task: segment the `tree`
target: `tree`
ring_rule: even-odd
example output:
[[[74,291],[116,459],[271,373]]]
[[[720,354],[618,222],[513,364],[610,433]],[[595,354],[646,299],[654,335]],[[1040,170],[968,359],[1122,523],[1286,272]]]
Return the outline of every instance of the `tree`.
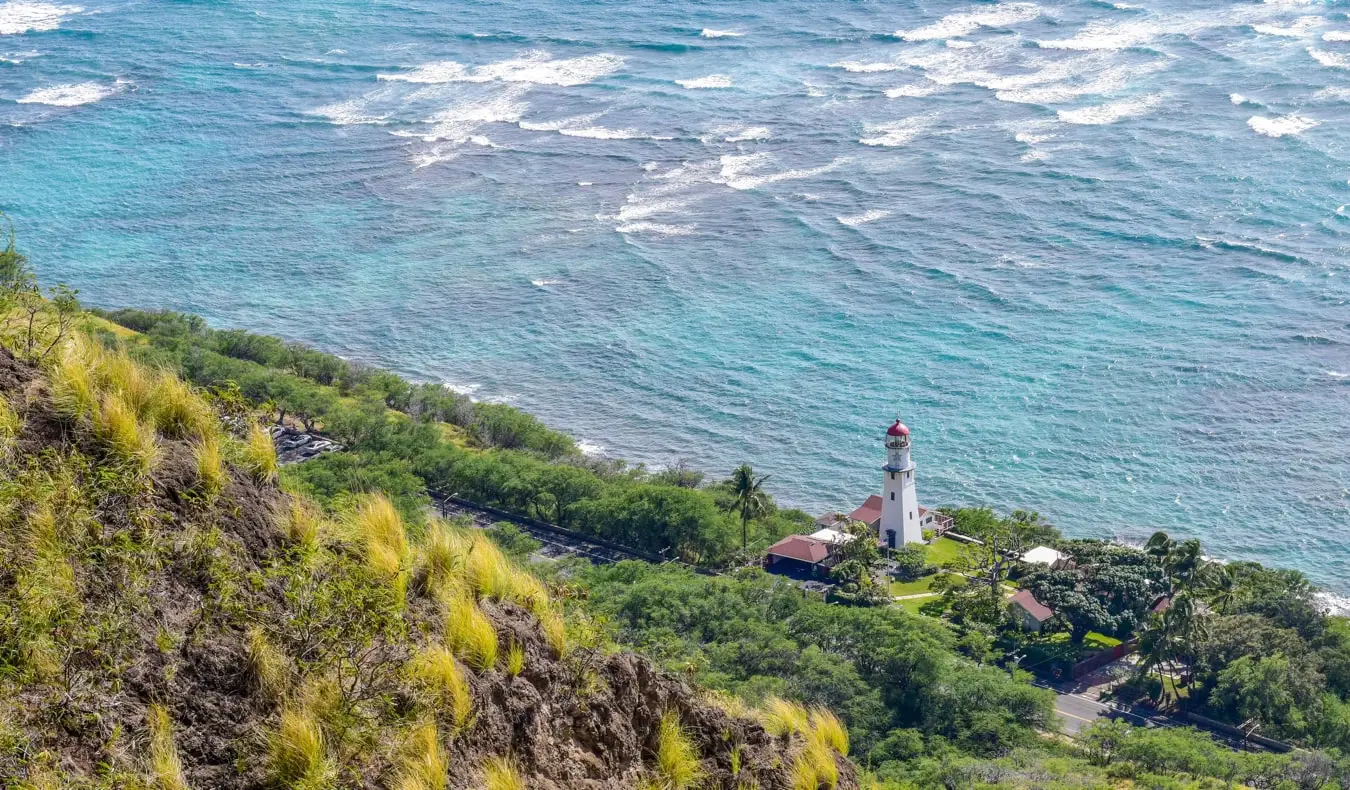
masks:
[[[838,559],[831,571],[831,576],[840,582],[844,592],[856,594],[861,600],[877,603],[887,600],[889,592],[877,580],[883,560],[871,529],[864,523],[855,521],[845,526],[844,533],[851,537],[835,547],[835,555]]]
[[[1238,599],[1240,579],[1236,568],[1230,565],[1221,563],[1210,563],[1205,569],[1203,576],[1203,590],[1220,615],[1227,615]]]
[[[761,485],[768,479],[768,475],[756,477],[750,464],[743,464],[733,471],[731,483],[742,528],[742,551],[748,551],[748,525],[751,519],[761,514],[766,507],[766,494]]]
[[[966,557],[967,570],[972,574],[983,578],[991,595],[1000,595],[1002,584],[1010,568],[1026,550],[1041,542],[1053,540],[1058,537],[1058,532],[1040,520],[1038,513],[1014,510],[1014,517],[999,519],[990,508],[962,508],[953,514],[960,533],[981,541]]]
[[[921,576],[926,566],[926,551],[923,546],[916,544],[909,544],[892,552],[892,559],[896,566],[896,573],[902,580],[909,581],[915,580]]]

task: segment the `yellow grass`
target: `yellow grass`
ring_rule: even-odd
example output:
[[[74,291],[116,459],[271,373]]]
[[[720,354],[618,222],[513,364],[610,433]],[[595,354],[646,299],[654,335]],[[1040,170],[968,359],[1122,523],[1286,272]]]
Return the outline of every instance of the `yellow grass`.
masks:
[[[665,790],[685,790],[696,785],[703,776],[698,754],[689,737],[682,727],[678,713],[672,709],[663,715],[658,730],[656,758],[656,767],[660,785]]]
[[[250,629],[247,635],[246,654],[249,673],[256,686],[266,695],[273,698],[280,697],[288,687],[290,679],[290,667],[287,655],[269,641],[261,628],[255,627]]]
[[[496,757],[488,759],[484,766],[484,790],[525,790],[525,782],[518,769],[509,758],[501,757]]]
[[[217,432],[218,424],[215,414],[201,397],[194,392],[191,387],[173,374],[166,373],[156,378],[153,394],[153,410],[155,426],[164,436],[177,439],[196,438],[200,439]]]
[[[415,730],[407,745],[398,776],[393,790],[444,790],[448,785],[448,761],[440,742],[439,734],[434,723],[429,722],[421,725]]]
[[[506,671],[511,677],[519,676],[523,670],[525,662],[525,652],[523,647],[519,642],[512,640],[507,653],[506,660]]]
[[[225,466],[219,438],[212,432],[196,443],[194,450],[196,460],[198,481],[204,493],[211,496],[219,494],[229,482],[229,476]]]
[[[800,754],[793,761],[790,771],[791,790],[818,790],[819,782],[815,768],[806,754]]]
[[[715,690],[705,690],[702,697],[706,703],[718,708],[730,716],[743,719],[752,719],[756,717],[756,712],[739,697],[726,692]]]
[[[772,697],[765,701],[761,715],[762,723],[766,731],[774,735],[782,737],[797,733],[808,733],[810,724],[810,717],[808,711],[801,705],[776,697]]]
[[[332,771],[325,752],[323,732],[317,717],[307,709],[289,708],[282,711],[277,727],[268,738],[269,767],[274,778],[280,786],[294,789],[317,790],[325,785]]]
[[[822,708],[814,708],[810,714],[810,721],[813,732],[819,737],[821,741],[840,755],[848,755],[849,741],[847,730],[835,715],[829,710]]]
[[[151,408],[154,401],[154,379],[147,371],[124,354],[111,354],[103,353],[94,366],[98,387],[105,392],[113,392],[120,394],[139,419],[145,419],[150,416]],[[93,352],[86,349],[87,359],[93,359]]]
[[[567,645],[566,625],[562,615],[557,610],[549,610],[537,615],[542,633],[552,649],[556,657],[560,658],[565,654]]]
[[[147,715],[150,738],[149,748],[151,772],[155,787],[159,790],[188,790],[188,786],[184,777],[182,764],[174,743],[171,722],[167,711],[161,704],[148,707]]]
[[[66,348],[50,373],[49,380],[53,404],[57,412],[68,419],[77,420],[93,416],[98,406],[98,398],[89,364],[84,353],[84,345],[73,343]]]
[[[142,473],[148,472],[152,466],[158,451],[158,443],[152,428],[139,420],[134,411],[119,394],[109,393],[104,395],[94,422],[95,432],[106,445],[113,456],[120,461],[128,464]]]
[[[364,538],[368,563],[372,569],[389,576],[397,575],[406,563],[408,551],[406,532],[401,516],[386,496],[375,494],[366,497],[357,508],[353,515],[357,532]]]
[[[269,433],[256,424],[251,429],[242,449],[242,464],[254,480],[260,484],[268,483],[275,479],[279,469],[275,447]]]
[[[429,524],[426,538],[420,549],[419,567],[422,587],[427,594],[444,599],[453,596],[461,596],[467,593],[465,564],[469,546],[468,539],[447,523],[438,519]]]
[[[18,434],[22,426],[22,421],[13,409],[7,399],[0,397],[0,442],[7,442]]]
[[[817,733],[813,732],[807,737],[807,746],[804,755],[812,765],[816,775],[818,783],[823,783],[832,790],[838,784],[838,768],[833,751]]]
[[[456,728],[461,729],[469,722],[472,711],[472,699],[469,686],[451,651],[441,646],[430,646],[419,653],[411,662],[410,669],[411,675],[425,685],[447,711]]]
[[[492,668],[496,663],[498,655],[498,641],[494,626],[470,597],[458,597],[448,600],[445,633],[445,642],[450,649],[472,667],[481,671]]]
[[[308,502],[298,497],[292,499],[285,517],[285,530],[287,539],[293,544],[307,551],[316,548],[323,528],[323,519],[318,509]]]

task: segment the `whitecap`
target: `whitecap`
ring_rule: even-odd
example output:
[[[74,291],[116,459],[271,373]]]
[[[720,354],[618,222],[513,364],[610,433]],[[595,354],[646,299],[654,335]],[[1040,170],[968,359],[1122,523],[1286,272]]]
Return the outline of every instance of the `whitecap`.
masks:
[[[1307,52],[1316,60],[1321,64],[1328,67],[1345,69],[1350,68],[1350,58],[1344,55],[1308,47]]]
[[[436,146],[430,149],[413,154],[411,158],[414,164],[414,169],[418,170],[438,164],[455,160],[460,157],[461,151],[453,146]]]
[[[315,109],[312,114],[323,116],[329,119],[334,125],[385,124],[388,116],[382,116],[369,115],[361,100],[349,100],[344,102],[340,102]]]
[[[927,130],[932,124],[937,115],[929,115],[907,118],[887,123],[864,126],[867,135],[859,140],[862,144],[871,146],[894,147],[903,146]]]
[[[1249,127],[1259,134],[1273,138],[1277,138],[1287,135],[1297,135],[1315,127],[1320,124],[1319,120],[1292,114],[1272,118],[1253,116],[1248,120]]]
[[[730,76],[721,74],[714,74],[703,77],[679,80],[675,80],[675,83],[687,89],[712,89],[729,88],[734,85]]]
[[[567,136],[603,140],[629,140],[634,139],[669,140],[673,138],[653,135],[634,129],[611,129],[603,127],[594,126],[592,127],[570,128],[562,128],[558,130],[560,134]]]
[[[1329,42],[1345,42],[1350,41],[1350,31],[1328,31],[1322,35],[1322,40]]]
[[[269,67],[269,64],[261,62],[251,63],[237,62],[233,62],[233,67],[241,69],[264,69]]]
[[[1350,101],[1350,87],[1340,86],[1334,86],[1318,90],[1312,97],[1318,100],[1329,100]]]
[[[951,49],[970,49],[976,45],[972,42],[954,39],[949,39],[945,42],[945,46]]]
[[[1003,27],[1032,20],[1040,15],[1042,9],[1031,3],[1000,3],[990,8],[971,9],[967,11],[949,14],[933,24],[910,30],[896,31],[895,36],[910,41],[931,40],[955,38],[972,33],[982,27]]]
[[[555,279],[547,279],[541,278],[531,280],[531,284],[536,287],[542,289],[548,286],[560,284],[562,281]]]
[[[897,64],[884,62],[872,63],[867,63],[856,61],[842,61],[830,64],[830,68],[839,68],[849,72],[860,73],[873,73],[900,70],[901,66]]]
[[[717,38],[740,37],[744,34],[734,31],[703,28],[700,34],[702,37],[712,39]]]
[[[445,381],[441,382],[445,388],[460,395],[471,396],[482,388],[482,385],[477,383],[461,384]]]
[[[829,164],[813,168],[787,170],[769,173],[759,172],[762,166],[772,162],[772,157],[767,152],[747,155],[725,155],[720,158],[719,178],[726,186],[740,191],[754,189],[768,184],[811,177],[831,171],[846,160],[838,157]]]
[[[577,186],[581,187],[585,187],[592,186],[594,182],[588,181],[577,181]]]
[[[348,54],[346,50],[342,49],[330,49],[324,53],[325,56],[330,55],[344,55]]]
[[[16,35],[32,32],[55,30],[66,17],[80,13],[85,9],[78,6],[56,4],[41,2],[26,2],[22,0],[12,0],[0,4],[0,35]]]
[[[605,453],[605,446],[584,440],[578,439],[576,442],[576,446],[579,452],[588,457],[603,457]]]
[[[837,221],[846,226],[853,227],[872,222],[890,216],[891,212],[887,210],[872,209],[857,215],[836,217]]]
[[[433,84],[456,82],[470,82],[477,83],[497,81],[543,85],[574,86],[588,83],[619,70],[625,64],[622,57],[605,53],[555,61],[548,52],[532,52],[521,58],[516,58],[471,68],[454,61],[441,61],[424,64],[406,72],[377,75],[380,80]]]
[[[770,129],[766,127],[745,127],[730,133],[724,137],[724,141],[730,143],[765,140],[769,139],[772,135]]]
[[[1231,93],[1229,97],[1230,102],[1235,105],[1240,105],[1248,103],[1251,101],[1248,97],[1238,93]]]
[[[1303,37],[1311,34],[1312,30],[1325,22],[1322,18],[1313,16],[1305,16],[1297,19],[1292,23],[1284,26],[1272,24],[1252,24],[1251,26],[1254,31],[1261,34],[1282,37]]]
[[[602,115],[602,113],[592,113],[553,121],[535,122],[520,120],[519,127],[524,130],[533,131],[560,131],[567,128],[587,126]]]
[[[888,89],[884,93],[889,98],[902,98],[907,97],[916,98],[929,96],[941,90],[940,86],[934,83],[924,84],[911,84]]]
[[[1030,145],[1036,145],[1056,138],[1059,135],[1051,134],[1036,134],[1029,132],[1018,132],[1014,135],[1014,139],[1018,142]]]
[[[93,82],[73,84],[62,84],[34,90],[16,101],[21,104],[35,103],[61,107],[70,107],[97,102],[117,92],[115,87]]]
[[[1333,616],[1350,616],[1350,597],[1340,596],[1324,591],[1320,591],[1313,596],[1323,604],[1323,609],[1329,614]]]
[[[1152,94],[1144,96],[1106,104],[1070,110],[1058,110],[1057,115],[1060,120],[1068,123],[1084,125],[1101,125],[1114,123],[1121,120],[1143,115],[1163,103],[1163,94]]]
[[[1101,50],[1118,50],[1141,45],[1149,42],[1158,36],[1169,31],[1167,27],[1155,18],[1131,22],[1116,23],[1099,20],[1089,23],[1071,38],[1054,40],[1037,40],[1036,44],[1043,49],[1060,49],[1084,51]]]
[[[433,128],[425,132],[400,130],[392,132],[395,136],[416,137],[428,142],[447,140],[459,143],[469,142],[481,126],[491,123],[517,123],[528,105],[518,100],[528,88],[514,86],[498,95],[479,101],[467,101],[442,110],[425,121]]]
[[[691,224],[685,225],[673,225],[643,221],[619,225],[615,230],[620,233],[626,234],[635,233],[650,233],[665,236],[680,236],[693,234],[697,227]]]

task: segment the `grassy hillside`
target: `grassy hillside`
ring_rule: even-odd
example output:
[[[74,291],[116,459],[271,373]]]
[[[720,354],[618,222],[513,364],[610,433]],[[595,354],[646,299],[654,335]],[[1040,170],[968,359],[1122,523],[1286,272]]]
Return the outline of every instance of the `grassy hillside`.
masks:
[[[273,443],[257,424],[193,390],[173,373],[147,367],[83,335],[79,315],[67,324],[49,305],[37,319],[38,343],[11,321],[0,360],[0,780],[17,788],[492,788],[856,787],[842,728],[831,714],[776,701],[764,712],[710,703],[682,680],[606,643],[583,615],[568,612],[539,580],[503,555],[485,535],[432,520],[411,526],[382,494],[355,495],[333,515],[277,489]]]

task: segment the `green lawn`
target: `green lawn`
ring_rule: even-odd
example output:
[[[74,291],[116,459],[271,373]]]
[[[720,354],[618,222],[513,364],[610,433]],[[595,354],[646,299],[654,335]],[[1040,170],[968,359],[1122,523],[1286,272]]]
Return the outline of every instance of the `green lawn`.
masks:
[[[910,595],[928,592],[935,577],[931,575],[912,582],[892,582],[890,586],[890,592],[893,597],[898,596]]]
[[[944,537],[939,539],[934,543],[925,547],[927,563],[941,567],[949,562],[953,562],[967,553],[973,551],[974,547],[958,541]]]
[[[940,600],[939,596],[934,595],[929,597],[910,599],[896,602],[892,605],[902,608],[910,614],[923,615],[924,613],[920,611],[922,607],[935,601]]]

